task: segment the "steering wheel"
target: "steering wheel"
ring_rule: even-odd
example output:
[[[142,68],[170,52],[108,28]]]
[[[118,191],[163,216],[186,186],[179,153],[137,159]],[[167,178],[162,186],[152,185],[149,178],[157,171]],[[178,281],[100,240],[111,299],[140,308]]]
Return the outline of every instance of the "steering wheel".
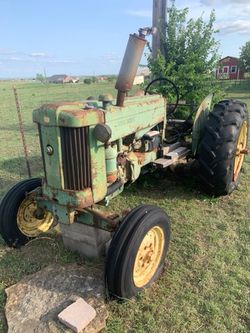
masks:
[[[178,105],[179,101],[179,90],[175,83],[170,80],[169,79],[160,77],[153,80],[149,83],[145,89],[145,91],[144,95],[147,95],[148,92],[150,87],[156,82],[159,81],[164,81],[169,83],[173,86],[176,97],[176,100],[174,106],[172,110],[167,112],[168,117],[169,116],[172,115],[175,111]]]

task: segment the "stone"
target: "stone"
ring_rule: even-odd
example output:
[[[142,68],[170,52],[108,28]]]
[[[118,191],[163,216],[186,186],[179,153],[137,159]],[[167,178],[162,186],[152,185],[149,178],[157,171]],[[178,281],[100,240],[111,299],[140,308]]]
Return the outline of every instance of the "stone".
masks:
[[[70,225],[60,223],[60,227],[63,241],[65,247],[70,250],[78,252],[80,254],[90,258],[99,258],[105,255],[106,243],[111,239],[111,235],[109,232],[80,223],[75,222]]]
[[[70,305],[57,315],[60,322],[71,328],[74,332],[79,333],[95,318],[96,314],[96,310],[81,298],[79,298],[79,299]]]
[[[22,332],[29,333],[69,333],[73,331],[60,323],[57,316],[64,309],[81,297],[96,310],[96,316],[87,326],[84,331],[86,333],[95,333],[105,328],[108,314],[104,299],[105,293],[103,270],[99,268],[87,267],[74,264],[64,266],[52,265],[47,267],[36,273],[26,277],[16,284],[6,289],[7,298],[6,302],[5,311],[8,327],[8,333],[18,333]]]

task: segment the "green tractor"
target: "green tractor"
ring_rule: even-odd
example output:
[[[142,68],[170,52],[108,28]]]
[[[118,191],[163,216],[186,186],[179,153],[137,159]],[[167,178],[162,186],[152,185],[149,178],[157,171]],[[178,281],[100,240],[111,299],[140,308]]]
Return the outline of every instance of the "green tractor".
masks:
[[[238,185],[244,157],[247,152],[248,118],[246,104],[233,100],[225,100],[217,103],[211,112],[212,94],[206,97],[198,109],[194,121],[171,119],[167,107],[166,99],[160,95],[147,94],[148,87],[144,96],[127,97],[127,93],[131,89],[146,42],[147,29],[141,29],[138,34],[130,35],[125,54],[116,85],[118,92],[116,101],[109,95],[103,95],[99,101],[89,99],[83,102],[73,103],[58,103],[44,105],[33,112],[33,120],[38,127],[44,171],[44,177],[21,181],[8,191],[0,203],[0,232],[8,246],[19,247],[53,227],[58,221],[61,226],[86,225],[95,230],[106,230],[113,235],[107,251],[105,275],[106,284],[110,294],[122,298],[131,298],[144,288],[149,286],[157,279],[163,268],[170,241],[170,225],[168,216],[162,209],[151,205],[139,205],[124,216],[109,214],[101,207],[107,206],[110,200],[122,192],[126,183],[135,182],[141,174],[153,169],[164,169],[174,165],[192,160],[197,162],[199,175],[204,188],[211,194],[216,196],[230,194]]]

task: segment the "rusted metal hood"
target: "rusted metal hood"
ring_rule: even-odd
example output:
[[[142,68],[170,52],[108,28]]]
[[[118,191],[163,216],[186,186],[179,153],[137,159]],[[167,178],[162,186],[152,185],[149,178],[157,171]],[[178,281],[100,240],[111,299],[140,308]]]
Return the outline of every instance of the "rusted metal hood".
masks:
[[[46,104],[37,109],[33,111],[33,121],[42,125],[49,126],[72,127],[81,127],[104,123],[104,111],[98,108],[94,108],[90,107],[85,103],[56,103],[54,104]]]

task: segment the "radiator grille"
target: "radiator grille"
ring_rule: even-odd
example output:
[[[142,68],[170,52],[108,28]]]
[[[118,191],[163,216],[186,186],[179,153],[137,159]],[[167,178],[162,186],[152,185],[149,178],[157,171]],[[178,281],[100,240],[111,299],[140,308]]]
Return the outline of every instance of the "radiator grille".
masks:
[[[75,128],[60,127],[61,138],[61,142],[62,160],[63,165],[64,185],[64,189],[75,190],[82,190],[85,188],[91,187],[91,170],[90,165],[89,138],[89,127]]]

